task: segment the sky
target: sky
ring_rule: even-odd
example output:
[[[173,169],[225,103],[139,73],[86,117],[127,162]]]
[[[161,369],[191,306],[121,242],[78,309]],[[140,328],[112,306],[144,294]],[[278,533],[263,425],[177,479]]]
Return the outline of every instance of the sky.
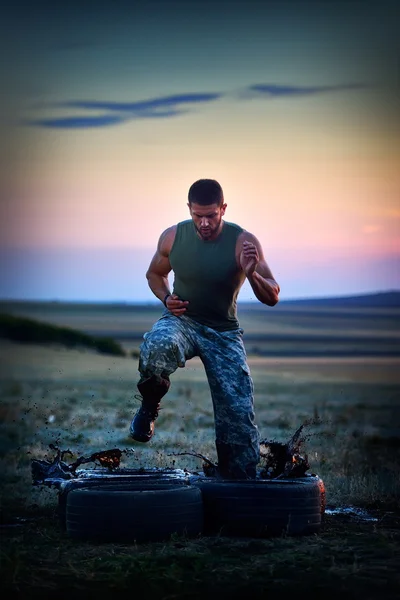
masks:
[[[225,219],[240,225],[258,237],[269,265],[281,288],[281,299],[349,295],[400,288],[400,87],[399,76],[400,4],[396,1],[361,1],[277,2],[244,0],[82,2],[9,2],[3,11],[0,27],[1,76],[0,125],[0,298],[146,302],[155,300],[144,276],[160,235],[168,227],[189,217],[187,195],[190,185],[199,178],[214,178],[221,184],[227,206]],[[254,300],[250,286],[245,283],[238,300]]]

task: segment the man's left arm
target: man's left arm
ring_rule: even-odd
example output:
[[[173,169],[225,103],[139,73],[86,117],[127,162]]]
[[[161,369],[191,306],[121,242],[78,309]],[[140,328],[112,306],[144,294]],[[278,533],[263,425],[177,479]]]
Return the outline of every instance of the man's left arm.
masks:
[[[246,232],[242,245],[240,256],[240,264],[258,300],[266,305],[273,306],[279,301],[278,297],[280,290],[279,284],[275,280],[269,267],[264,257],[263,251],[259,242],[255,236]]]

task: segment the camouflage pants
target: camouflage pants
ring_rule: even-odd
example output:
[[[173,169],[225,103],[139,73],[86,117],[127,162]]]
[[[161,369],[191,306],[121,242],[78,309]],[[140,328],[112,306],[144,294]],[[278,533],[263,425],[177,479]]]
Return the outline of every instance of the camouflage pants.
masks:
[[[253,383],[246,360],[246,354],[242,338],[243,329],[220,332],[205,326],[185,316],[176,317],[169,312],[165,312],[162,316],[144,336],[144,340],[140,348],[139,371],[143,378],[157,375],[167,378],[180,367],[184,367],[186,360],[199,356],[204,365],[211,393],[214,411],[216,442],[219,465],[228,454],[229,469],[232,473],[236,472],[239,476],[255,476],[255,467],[259,461],[259,433],[255,423],[253,389]]]

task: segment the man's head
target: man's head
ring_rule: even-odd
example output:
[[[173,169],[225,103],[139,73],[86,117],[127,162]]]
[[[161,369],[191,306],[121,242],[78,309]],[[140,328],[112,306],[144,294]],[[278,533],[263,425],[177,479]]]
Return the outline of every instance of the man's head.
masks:
[[[208,206],[212,204],[217,204],[218,206],[222,206],[224,200],[222,188],[217,181],[210,179],[200,179],[191,185],[188,195],[189,205],[193,203],[204,206]]]
[[[201,179],[192,184],[189,190],[188,197],[188,206],[195,228],[202,239],[207,240],[215,239],[219,234],[222,228],[222,217],[225,213],[226,205],[224,202],[223,192],[221,186],[217,181],[210,179]]]

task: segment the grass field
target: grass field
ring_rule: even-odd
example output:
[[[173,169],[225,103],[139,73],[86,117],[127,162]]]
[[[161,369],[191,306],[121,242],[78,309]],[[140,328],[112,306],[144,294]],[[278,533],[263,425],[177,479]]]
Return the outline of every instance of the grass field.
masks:
[[[122,467],[157,466],[197,469],[202,465],[195,457],[171,456],[173,452],[196,451],[216,460],[211,401],[203,367],[196,358],[174,374],[170,393],[165,397],[153,440],[146,446],[131,441],[127,435],[130,420],[139,403],[134,399],[138,359],[99,355],[87,350],[67,350],[61,347],[21,345],[5,340],[0,341],[0,381],[1,403],[0,450],[2,481],[2,582],[9,597],[28,598],[40,592],[41,597],[95,594],[102,597],[113,592],[141,593],[147,598],[179,598],[222,597],[241,598],[251,590],[253,598],[264,598],[270,593],[296,593],[296,597],[315,596],[357,598],[400,598],[399,562],[400,538],[400,357],[396,354],[400,334],[399,309],[282,309],[278,311],[244,311],[241,323],[247,334],[259,337],[245,340],[255,386],[256,417],[262,437],[286,442],[300,424],[311,417],[318,423],[307,429],[311,436],[305,446],[313,472],[324,478],[328,505],[365,507],[379,520],[362,522],[343,516],[326,516],[320,535],[301,538],[260,539],[207,537],[192,540],[175,538],[165,543],[134,545],[75,543],[60,528],[56,517],[57,491],[31,486],[30,459],[52,457],[49,442],[73,450],[76,456],[115,447],[134,449],[122,462]],[[141,337],[160,312],[158,308],[77,307],[22,305],[12,307],[15,313],[96,333],[109,331],[129,349],[137,348]],[[343,354],[330,351],[341,346]]]

